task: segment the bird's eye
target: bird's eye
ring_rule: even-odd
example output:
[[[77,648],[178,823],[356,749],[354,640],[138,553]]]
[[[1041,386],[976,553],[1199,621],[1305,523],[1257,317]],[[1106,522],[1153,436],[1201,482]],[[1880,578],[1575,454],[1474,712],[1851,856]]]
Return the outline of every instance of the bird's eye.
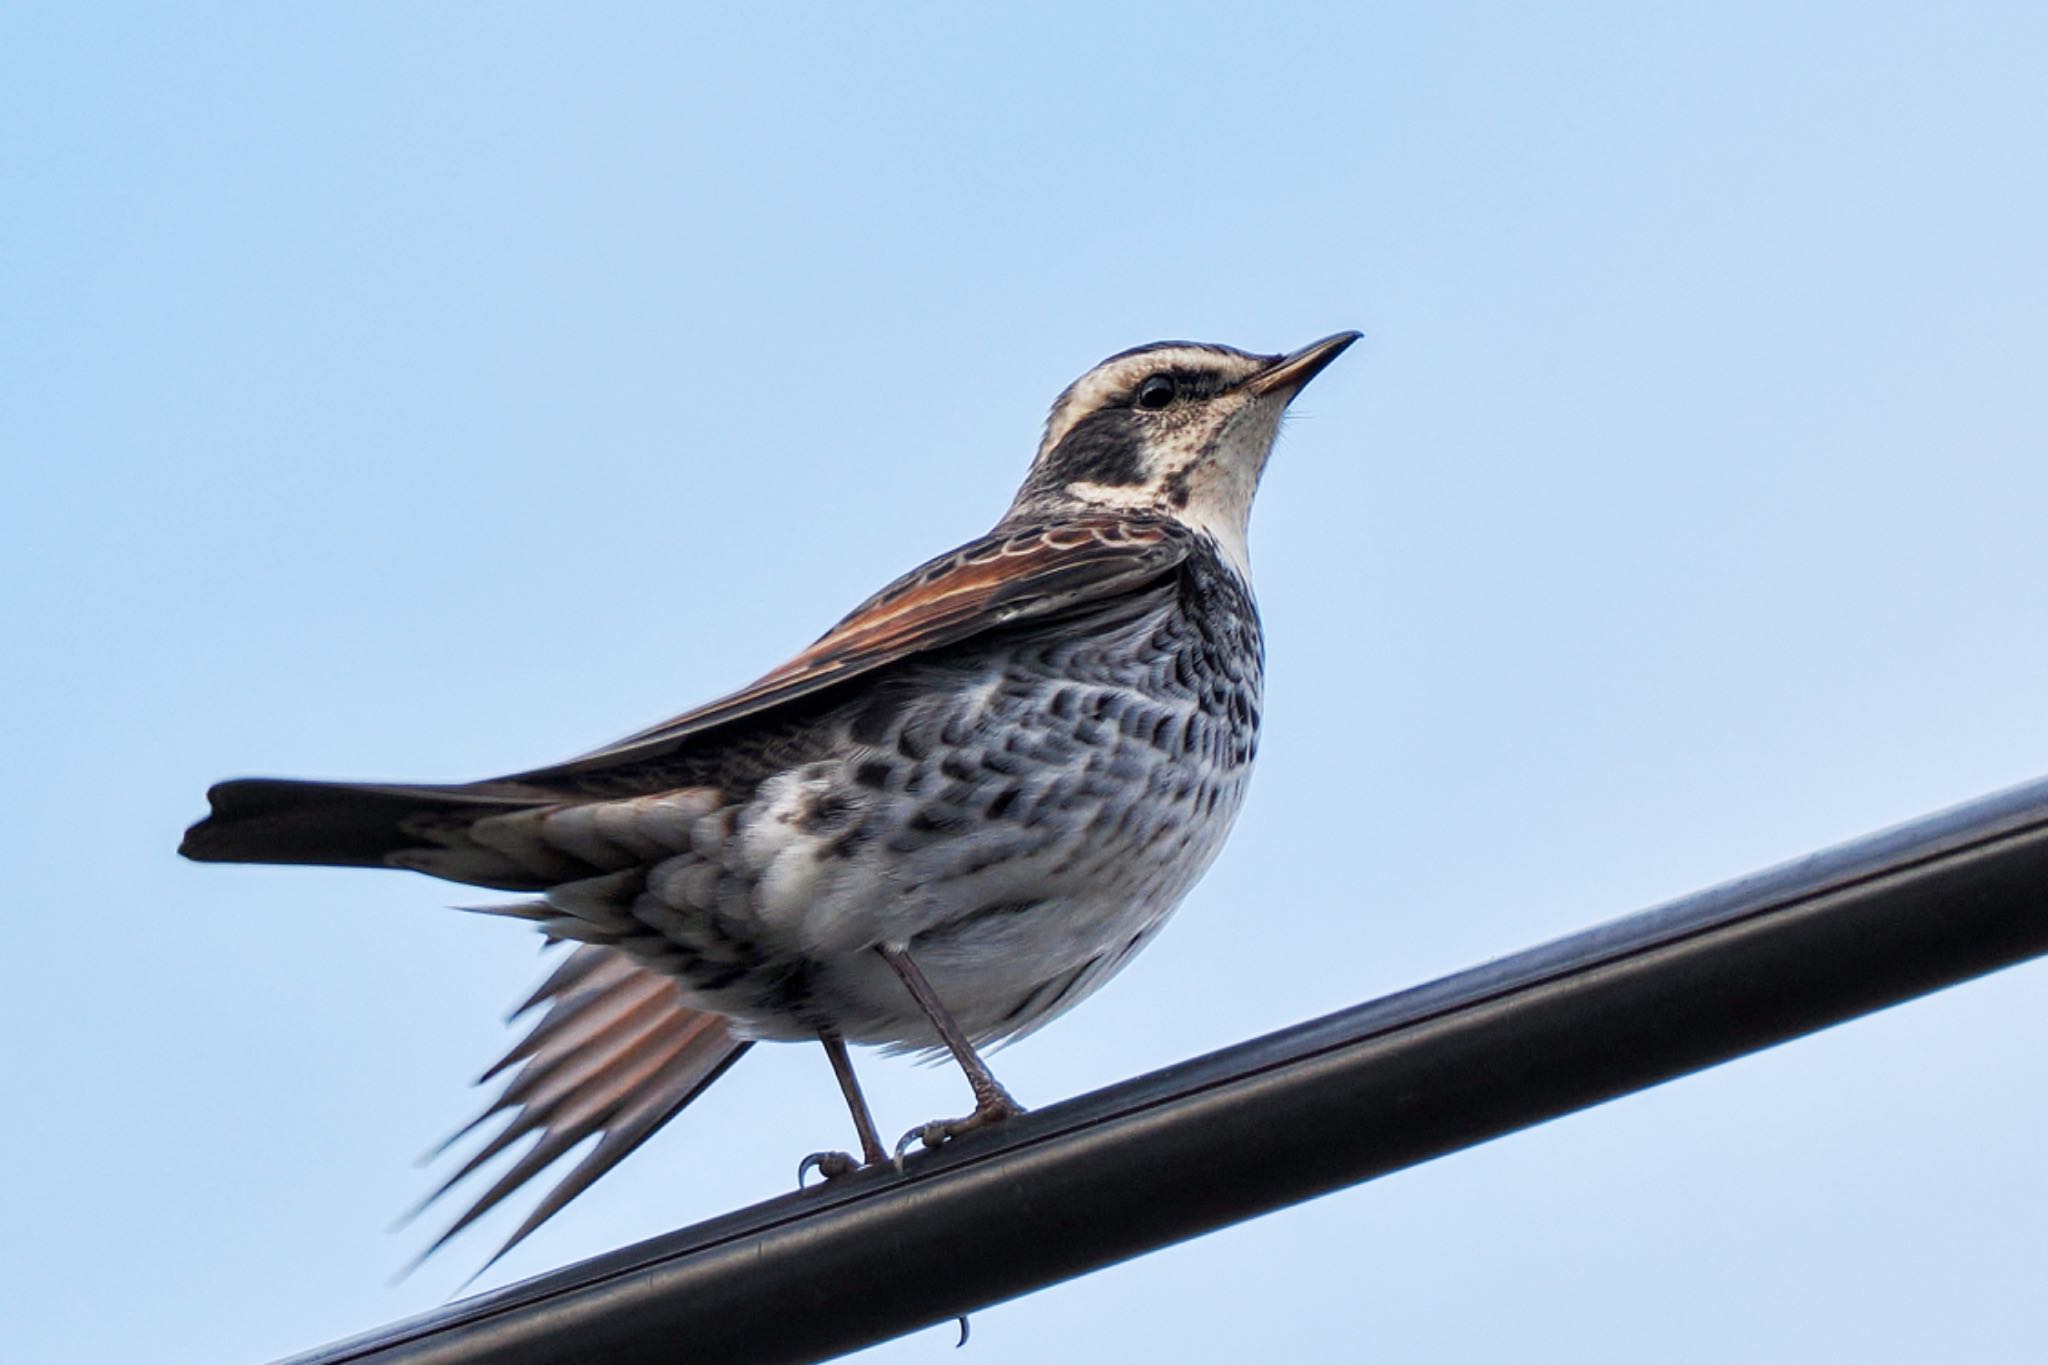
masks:
[[[1158,410],[1167,407],[1177,395],[1177,387],[1173,379],[1166,375],[1155,375],[1143,380],[1136,393],[1136,405],[1141,409]]]

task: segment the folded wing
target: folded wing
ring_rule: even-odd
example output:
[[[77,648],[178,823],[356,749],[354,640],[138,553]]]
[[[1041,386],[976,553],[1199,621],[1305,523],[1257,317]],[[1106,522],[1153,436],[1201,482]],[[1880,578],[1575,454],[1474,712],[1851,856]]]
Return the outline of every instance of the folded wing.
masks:
[[[466,834],[477,821],[506,813],[674,789],[717,767],[717,748],[754,722],[769,723],[788,707],[811,704],[895,664],[1008,626],[1046,620],[1154,586],[1186,559],[1190,533],[1166,521],[1083,519],[1053,525],[1001,528],[906,575],[864,603],[807,650],[743,689],[574,760],[487,781],[457,785],[242,779],[216,784],[209,792],[211,815],[188,829],[180,852],[199,861],[419,867],[421,853],[435,854],[426,869],[452,880],[510,890],[542,890],[558,879],[469,845]],[[456,860],[439,855],[449,848],[476,855]]]

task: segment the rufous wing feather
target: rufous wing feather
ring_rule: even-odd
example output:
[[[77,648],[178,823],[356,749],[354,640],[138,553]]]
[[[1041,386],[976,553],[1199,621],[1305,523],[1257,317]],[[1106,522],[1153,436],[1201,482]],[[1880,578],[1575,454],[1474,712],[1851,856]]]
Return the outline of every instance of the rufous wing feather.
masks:
[[[864,602],[806,650],[741,690],[573,760],[501,780],[545,787],[550,781],[653,760],[731,724],[874,673],[893,663],[1001,628],[1044,620],[1155,584],[1176,569],[1189,553],[1192,538],[1186,529],[1166,520],[1081,518],[1049,526],[1002,527],[908,573]]]

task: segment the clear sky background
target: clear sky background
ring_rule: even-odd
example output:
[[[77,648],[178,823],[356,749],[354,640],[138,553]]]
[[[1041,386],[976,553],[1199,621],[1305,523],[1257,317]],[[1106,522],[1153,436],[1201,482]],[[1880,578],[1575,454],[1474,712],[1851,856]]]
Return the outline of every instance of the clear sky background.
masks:
[[[1232,846],[1165,935],[1100,997],[998,1060],[1019,1098],[1039,1104],[1350,1004],[2048,771],[2048,12],[2033,4],[1214,5],[757,8],[745,17],[666,6],[9,6],[0,22],[0,589],[5,595],[7,987],[0,995],[0,1328],[10,1361],[261,1361],[441,1304],[517,1220],[512,1208],[395,1289],[385,1283],[432,1229],[385,1230],[430,1183],[410,1162],[482,1102],[465,1084],[509,1041],[499,1017],[542,972],[526,930],[445,910],[475,893],[391,873],[186,866],[172,852],[210,780],[243,773],[460,780],[566,756],[752,678],[899,570],[980,530],[1006,505],[1054,392],[1105,353],[1166,336],[1277,350],[1350,326],[1367,337],[1309,391],[1269,473],[1252,537],[1271,656],[1263,767]],[[982,1313],[966,1360],[2036,1361],[2048,1336],[2048,970],[2034,965]],[[503,1283],[786,1190],[799,1155],[849,1138],[822,1053],[766,1047],[482,1283]],[[962,1107],[957,1074],[868,1056],[862,1073],[890,1131]],[[944,1327],[874,1351],[880,1361],[951,1361]]]

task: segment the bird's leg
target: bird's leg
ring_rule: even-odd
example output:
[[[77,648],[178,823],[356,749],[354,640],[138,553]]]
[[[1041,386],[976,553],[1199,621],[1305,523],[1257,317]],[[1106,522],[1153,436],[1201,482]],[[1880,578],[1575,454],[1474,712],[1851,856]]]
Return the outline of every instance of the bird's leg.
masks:
[[[872,1114],[859,1085],[845,1041],[835,1028],[823,1027],[819,1034],[849,1109],[861,1143],[862,1159],[857,1163],[850,1154],[842,1151],[817,1152],[806,1157],[799,1167],[799,1185],[811,1170],[816,1170],[828,1180],[852,1172],[864,1164],[872,1165],[887,1160]]]
[[[905,949],[883,945],[876,949],[900,978],[967,1077],[977,1103],[973,1113],[961,1119],[933,1121],[909,1132],[897,1145],[898,1160],[914,1141],[933,1149],[954,1136],[1007,1119],[1025,1111],[997,1081]]]
[[[884,1161],[886,1156],[872,1113],[857,1080],[846,1043],[835,1028],[822,1029],[820,1036],[847,1104],[861,1144],[863,1164],[874,1164]]]

